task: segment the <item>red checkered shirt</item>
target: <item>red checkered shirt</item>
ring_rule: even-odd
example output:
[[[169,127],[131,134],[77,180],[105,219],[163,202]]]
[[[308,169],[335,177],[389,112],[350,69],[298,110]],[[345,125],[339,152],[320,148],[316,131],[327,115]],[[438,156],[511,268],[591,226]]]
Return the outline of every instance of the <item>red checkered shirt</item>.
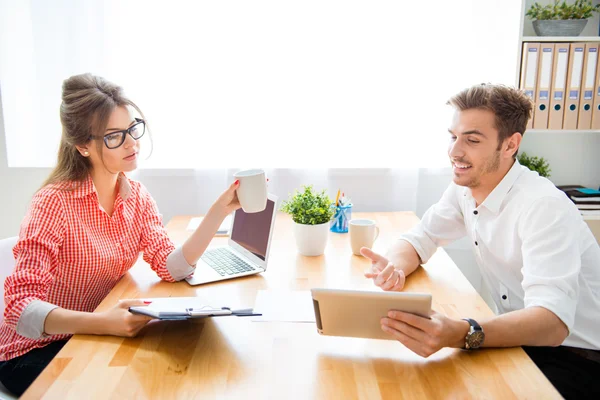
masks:
[[[91,177],[74,190],[67,190],[73,183],[68,183],[46,186],[35,194],[21,226],[18,242],[13,250],[16,263],[14,272],[6,278],[4,320],[0,326],[0,360],[8,360],[55,341],[70,338],[69,334],[46,336],[34,340],[17,334],[17,325],[24,310],[33,300],[41,300],[66,309],[85,312],[93,312],[123,275],[133,266],[142,251],[144,259],[162,280],[175,281],[166,267],[166,259],[174,249],[174,245],[168,237],[155,202],[142,184],[120,175],[120,190],[115,202],[112,217],[101,208]]]

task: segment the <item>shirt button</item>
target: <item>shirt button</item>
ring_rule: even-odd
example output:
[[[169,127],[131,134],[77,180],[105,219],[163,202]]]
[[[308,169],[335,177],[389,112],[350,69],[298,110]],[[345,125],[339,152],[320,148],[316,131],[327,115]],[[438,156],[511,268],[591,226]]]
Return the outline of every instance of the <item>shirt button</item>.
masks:
[[[479,211],[475,210],[473,211],[474,215],[477,215],[479,213],[477,212]]]
[[[473,243],[477,246],[478,246],[478,242],[476,241]]]
[[[507,299],[507,296],[506,295],[502,295],[502,299],[505,300]]]

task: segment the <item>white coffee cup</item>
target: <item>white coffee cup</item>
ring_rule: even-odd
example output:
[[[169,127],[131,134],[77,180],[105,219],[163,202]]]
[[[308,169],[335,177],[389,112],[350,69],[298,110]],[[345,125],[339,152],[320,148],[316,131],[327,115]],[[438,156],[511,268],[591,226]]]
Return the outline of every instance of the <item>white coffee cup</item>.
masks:
[[[237,189],[237,196],[244,212],[249,213],[256,213],[265,210],[267,203],[267,188],[265,171],[261,169],[242,170],[234,174],[234,177],[239,180],[239,185]]]
[[[373,244],[379,235],[379,229],[376,225],[376,221],[369,219],[352,219],[349,223],[349,229],[352,252],[356,255],[361,255],[359,250],[363,247],[372,248]]]

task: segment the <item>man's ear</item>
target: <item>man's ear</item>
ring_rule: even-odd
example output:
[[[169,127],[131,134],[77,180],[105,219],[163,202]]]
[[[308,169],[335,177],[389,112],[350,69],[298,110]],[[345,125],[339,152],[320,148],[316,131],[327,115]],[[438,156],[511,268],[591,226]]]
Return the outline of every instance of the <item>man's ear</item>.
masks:
[[[86,146],[76,146],[76,147],[80,154],[84,157],[89,157],[90,153],[88,147]]]
[[[512,158],[513,154],[515,154],[518,150],[520,146],[521,140],[522,142],[522,137],[521,133],[517,132],[515,132],[509,137],[505,140],[504,148],[504,152],[503,152],[506,156],[506,158]]]

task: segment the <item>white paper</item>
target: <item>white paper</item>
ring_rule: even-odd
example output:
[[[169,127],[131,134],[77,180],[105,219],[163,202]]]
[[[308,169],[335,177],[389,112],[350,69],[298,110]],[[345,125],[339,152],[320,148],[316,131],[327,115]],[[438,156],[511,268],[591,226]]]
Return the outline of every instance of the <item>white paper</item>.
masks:
[[[540,88],[545,89],[550,88],[551,74],[550,75],[552,65],[552,61],[553,53],[551,52],[543,52],[542,57],[542,61],[540,81]],[[542,48],[543,50],[543,45]]]
[[[584,55],[583,50],[579,51],[576,48],[574,55],[573,68],[571,78],[571,84],[570,89],[575,90],[580,90],[582,70],[583,64]]]
[[[295,291],[273,290],[259,290],[255,302],[254,312],[262,314],[262,316],[253,316],[251,321],[260,322],[315,322],[315,318],[312,297],[310,291]]]
[[[226,234],[228,233],[231,226],[232,220],[232,216],[228,215],[223,221],[218,229],[217,233],[222,234]],[[187,231],[195,231],[200,224],[203,219],[203,217],[195,217],[190,220],[186,228]]]
[[[538,56],[538,51],[528,51],[527,60],[527,68],[525,82],[525,88],[533,89],[535,85],[536,76],[537,72]]]
[[[147,301],[151,301],[151,304],[144,306],[148,311],[156,315],[160,313],[177,313],[184,314],[188,308],[200,309],[201,308],[206,307],[206,302],[202,299],[198,297],[169,297],[167,298],[154,298],[142,299]]]
[[[585,81],[584,84],[584,88],[593,90],[594,86],[596,70],[597,59],[598,55],[597,52],[588,52],[588,61]]]
[[[563,90],[566,84],[567,65],[568,59],[568,53],[564,52],[563,54],[559,52],[558,55],[557,70],[555,78],[554,87],[553,89],[559,90]]]

